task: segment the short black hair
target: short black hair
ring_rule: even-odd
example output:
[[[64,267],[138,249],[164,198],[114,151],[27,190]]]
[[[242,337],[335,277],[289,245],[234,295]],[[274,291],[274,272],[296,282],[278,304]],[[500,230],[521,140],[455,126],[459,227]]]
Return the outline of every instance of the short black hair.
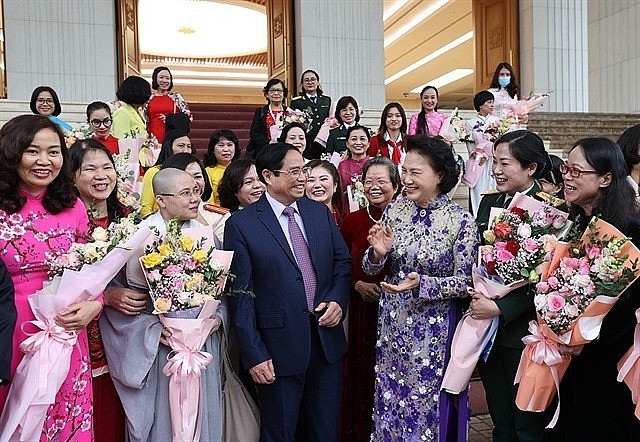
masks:
[[[302,129],[305,134],[305,141],[306,139],[306,129],[304,125],[295,121],[284,126],[280,135],[277,140],[277,141],[281,142],[285,142],[288,133],[291,129],[296,127]]]
[[[484,90],[479,92],[474,96],[473,101],[474,106],[475,110],[479,112],[480,111],[480,107],[486,103],[488,101],[495,100],[495,99],[494,95],[490,92],[486,90]]]
[[[110,117],[112,116],[112,113],[110,108],[109,105],[103,102],[99,101],[94,101],[87,106],[86,111],[87,120],[88,122],[90,118],[92,113],[98,110],[102,109],[107,111]]]
[[[350,96],[343,96],[337,101],[334,116],[340,124],[344,123],[340,115],[340,111],[346,108],[350,103],[354,106],[356,113],[355,120],[356,124],[360,119],[360,114],[358,105],[354,97]]]
[[[50,93],[53,99],[54,103],[54,111],[52,115],[57,116],[61,113],[61,106],[60,101],[57,94],[54,89],[49,86],[37,86],[32,93],[30,101],[30,108],[33,114],[39,115],[36,106],[36,102],[40,93],[45,91]]]
[[[290,150],[299,153],[298,149],[294,146],[287,143],[278,142],[267,145],[267,148],[261,150],[256,159],[256,171],[261,181],[265,184],[267,184],[262,174],[264,170],[276,171],[281,169],[284,163],[285,157]]]
[[[618,139],[617,142],[624,156],[626,166],[627,174],[630,174],[634,166],[640,162],[640,156],[638,152],[640,149],[640,123],[625,130]]]
[[[430,137],[425,134],[421,134],[407,137],[407,153],[414,151],[419,154],[427,160],[435,172],[443,174],[438,188],[442,194],[447,194],[454,188],[458,181],[459,173],[459,167],[453,153],[451,146],[441,139]]]
[[[205,167],[217,166],[217,160],[214,152],[216,144],[220,141],[220,138],[225,138],[233,143],[235,147],[234,154],[231,161],[233,162],[239,158],[241,152],[238,137],[231,129],[218,129],[212,133],[209,140],[207,152],[204,157],[204,163]]]
[[[159,66],[154,69],[152,75],[152,83],[151,85],[152,89],[157,90],[159,86],[157,81],[157,77],[160,71],[161,71],[165,70],[169,72],[170,78],[170,85],[167,91],[171,91],[173,87],[173,77],[171,72],[169,68],[164,66]]]
[[[115,170],[115,162],[112,154],[106,147],[96,140],[91,138],[78,140],[73,144],[69,150],[69,156],[72,167],[72,171],[75,175],[81,169],[85,156],[90,152],[103,152],[108,158]],[[125,216],[127,208],[118,200],[118,181],[114,189],[106,199],[107,207],[107,214],[110,222],[116,222]]]
[[[255,165],[254,161],[250,159],[240,159],[233,162],[226,168],[218,185],[218,193],[221,206],[228,209],[232,212],[239,210],[240,202],[237,197],[237,193],[243,185],[244,177],[249,171],[252,165]]]
[[[172,147],[173,142],[177,139],[183,137],[188,136],[188,133],[186,131],[178,129],[174,129],[165,133],[165,136],[163,140],[161,149],[159,153],[158,158],[155,164],[157,166],[161,166],[165,160],[174,155]],[[192,154],[196,155],[196,150],[192,143]]]
[[[267,95],[269,90],[273,86],[277,84],[281,84],[283,88],[283,101],[285,100],[288,95],[288,89],[285,84],[284,81],[278,78],[273,78],[269,80],[268,81],[263,89],[263,95]],[[266,101],[269,101],[268,97]]]
[[[139,106],[147,102],[151,95],[151,88],[148,81],[141,77],[137,76],[130,76],[123,80],[118,89],[116,95],[119,100],[131,105]]]
[[[202,201],[206,202],[210,199],[212,192],[212,187],[207,173],[201,161],[194,155],[190,153],[183,152],[181,153],[175,154],[167,158],[162,164],[160,169],[173,168],[185,171],[190,164],[197,163],[201,170],[205,184],[201,198]]]
[[[516,130],[511,132],[507,132],[495,141],[494,146],[494,150],[500,144],[507,142],[510,154],[520,163],[522,168],[527,168],[533,163],[538,164],[533,176],[534,179],[539,179],[545,176],[549,170],[553,168],[549,155],[545,149],[543,140],[535,133],[525,130]]]
[[[302,73],[300,79],[300,90],[299,95],[303,97],[306,93],[304,87],[304,78],[305,74],[310,73],[314,74],[318,82],[318,85],[316,91],[317,96],[319,96],[323,95],[323,92],[320,86],[320,77],[318,73],[314,70],[312,69],[307,69]]]

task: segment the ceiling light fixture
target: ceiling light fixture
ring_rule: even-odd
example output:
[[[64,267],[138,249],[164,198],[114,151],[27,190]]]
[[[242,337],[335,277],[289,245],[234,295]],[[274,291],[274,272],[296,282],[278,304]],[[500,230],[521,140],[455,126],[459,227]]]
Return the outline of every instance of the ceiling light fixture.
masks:
[[[473,38],[473,31],[471,31],[443,46],[395,74],[385,80],[385,85],[387,85],[427,63],[460,45]]]
[[[405,5],[410,1],[408,0],[398,0],[383,11],[383,21],[385,21],[391,17],[392,16]]]
[[[455,69],[441,76],[422,85],[415,88],[410,91],[412,93],[420,93],[421,90],[428,85],[440,88],[453,82],[463,78],[470,75],[474,73],[474,69]]]
[[[439,9],[447,4],[450,0],[437,0],[430,6],[425,9],[405,25],[400,27],[397,31],[392,34],[387,38],[384,39],[384,46],[385,48],[393,43],[401,37],[419,24]]]

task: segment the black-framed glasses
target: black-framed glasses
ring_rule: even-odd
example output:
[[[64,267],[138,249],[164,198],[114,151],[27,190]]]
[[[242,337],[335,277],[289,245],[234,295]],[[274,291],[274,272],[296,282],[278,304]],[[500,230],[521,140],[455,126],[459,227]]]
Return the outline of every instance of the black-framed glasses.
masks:
[[[97,128],[98,128],[102,125],[103,125],[108,128],[112,125],[112,119],[108,118],[103,120],[94,119],[90,121],[91,126]]]
[[[157,195],[161,195],[159,196],[175,197],[183,199],[190,199],[194,197],[200,198],[202,191],[199,187],[195,187],[197,188],[184,190],[176,194],[174,193],[161,193]]]
[[[317,78],[313,77],[309,78],[307,78],[303,79],[303,82],[306,83],[313,83],[317,81]]]
[[[39,98],[35,101],[39,104],[48,104],[52,105],[55,103],[53,99],[51,98],[43,99],[45,98]]]
[[[583,174],[599,174],[599,172],[595,170],[583,170],[570,166],[562,164],[558,167],[562,175],[569,174],[571,177],[576,178],[580,177]]]
[[[294,178],[299,178],[302,174],[306,177],[310,176],[311,168],[307,167],[295,167],[297,168],[293,168],[288,171],[284,170],[273,170],[274,173],[284,173],[288,174]]]

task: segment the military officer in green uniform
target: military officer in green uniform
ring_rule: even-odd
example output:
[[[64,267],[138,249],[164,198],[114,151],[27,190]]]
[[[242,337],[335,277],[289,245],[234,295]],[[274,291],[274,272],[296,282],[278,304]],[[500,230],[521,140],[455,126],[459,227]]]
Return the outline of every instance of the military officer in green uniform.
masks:
[[[324,149],[321,145],[313,144],[321,126],[329,115],[331,104],[331,97],[324,95],[319,83],[319,76],[316,71],[309,69],[302,73],[299,95],[293,98],[290,105],[292,109],[306,111],[310,118],[310,123],[307,130],[306,135],[307,144],[303,156],[308,159],[318,159]]]
[[[359,123],[360,115],[358,105],[355,99],[351,96],[342,96],[336,104],[335,117],[340,126],[330,130],[325,149],[326,153],[330,154],[336,152],[341,154],[347,150],[346,144],[347,134],[349,128]]]
[[[488,406],[494,424],[493,441],[497,442],[530,441],[542,441],[544,437],[544,430],[551,417],[547,414],[520,411],[515,404],[517,386],[513,384],[524,344],[521,339],[528,334],[528,322],[535,319],[535,309],[533,301],[533,286],[525,286],[513,291],[501,299],[490,300],[477,293],[473,295],[470,310],[473,318],[486,319],[499,316],[500,323],[493,347],[486,362],[480,361],[478,366],[485,389]],[[491,207],[507,207],[514,194],[518,191],[541,200],[541,186],[536,180],[542,177],[552,165],[540,136],[525,130],[517,130],[503,135],[495,143],[492,169],[497,185],[497,190],[488,192],[482,198],[478,208],[477,219],[479,229],[482,233],[488,226]]]

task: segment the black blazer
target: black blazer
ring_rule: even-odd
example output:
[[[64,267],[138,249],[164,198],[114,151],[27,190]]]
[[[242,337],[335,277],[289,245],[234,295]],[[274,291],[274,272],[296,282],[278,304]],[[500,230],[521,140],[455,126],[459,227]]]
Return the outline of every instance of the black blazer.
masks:
[[[269,106],[265,104],[265,106],[257,108],[254,114],[250,130],[250,139],[247,148],[245,157],[255,159],[259,151],[269,143],[267,137],[266,116],[269,110]]]
[[[17,315],[14,298],[14,286],[4,262],[0,259],[0,378],[8,381],[10,378],[10,366],[12,355],[12,348],[14,329],[17,317]]]

